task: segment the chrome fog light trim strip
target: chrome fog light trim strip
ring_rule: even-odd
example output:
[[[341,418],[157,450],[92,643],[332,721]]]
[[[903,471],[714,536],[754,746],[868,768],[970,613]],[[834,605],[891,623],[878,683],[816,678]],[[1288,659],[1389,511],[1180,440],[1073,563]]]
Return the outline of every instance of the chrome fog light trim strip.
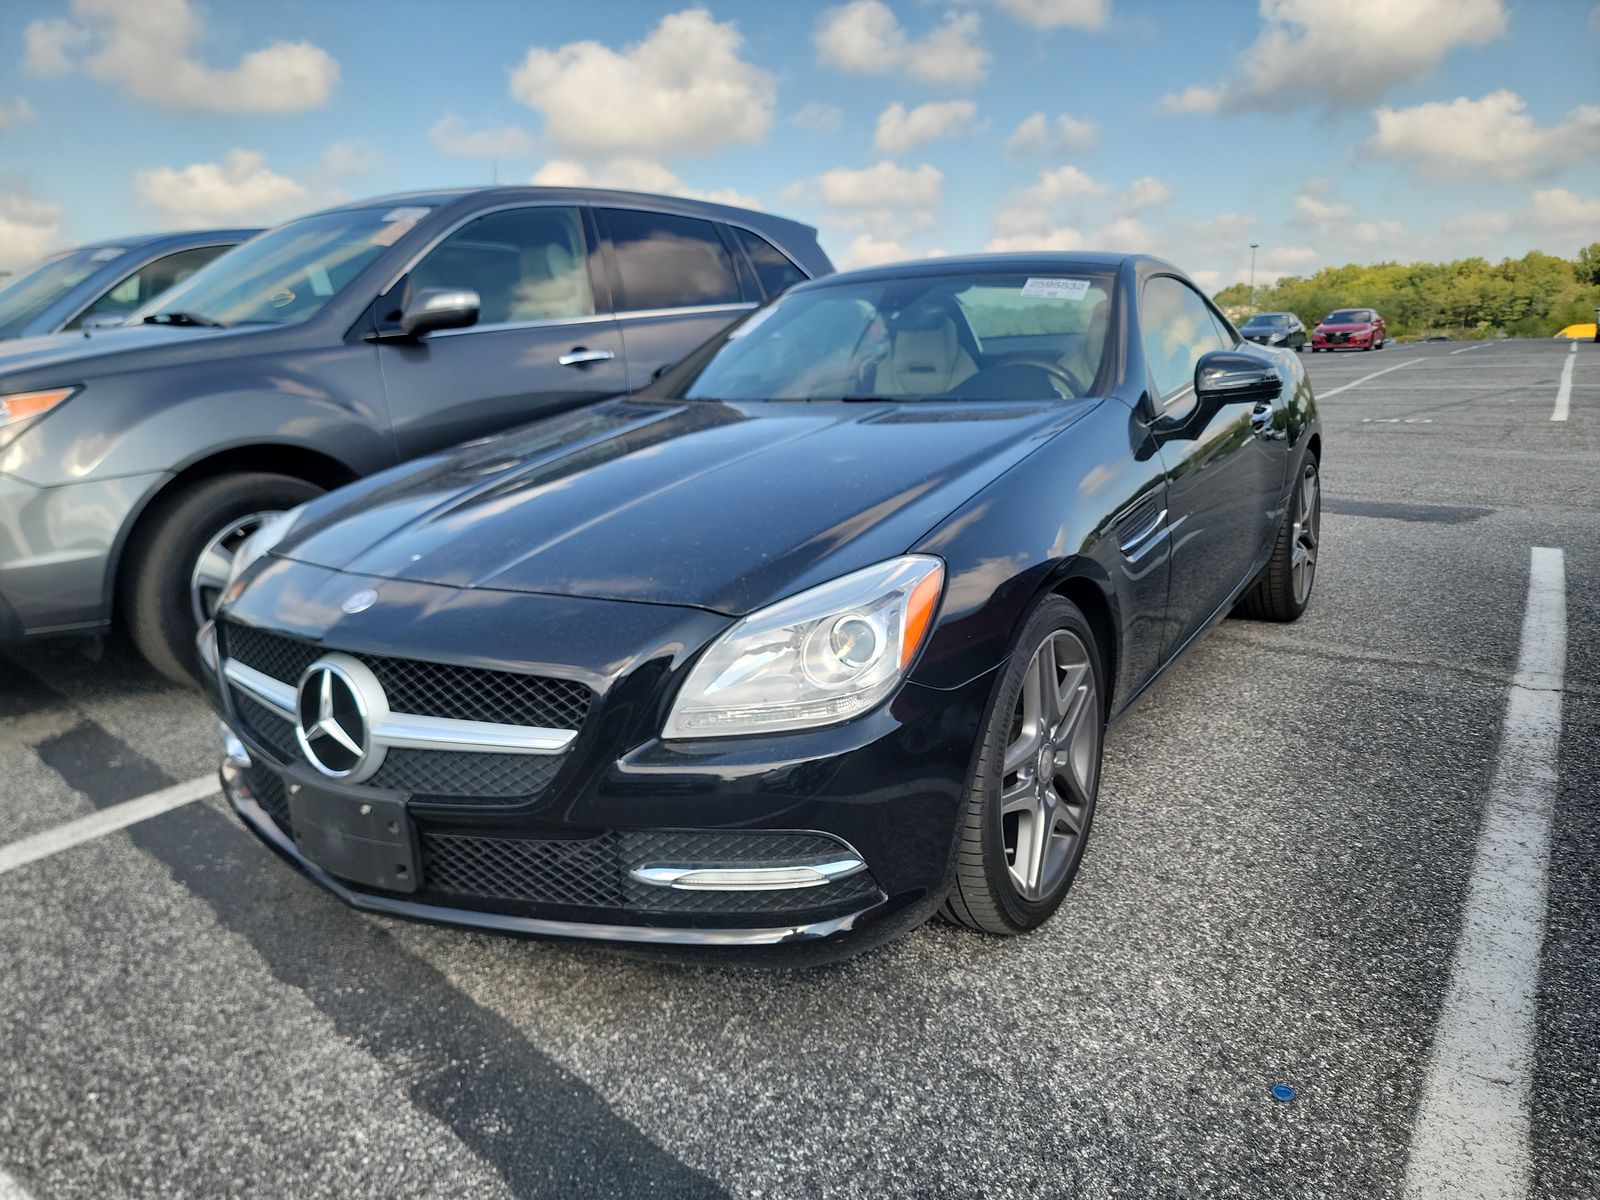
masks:
[[[247,750],[232,729],[224,722],[219,722],[219,730],[227,760],[239,768],[248,770],[252,765],[252,761]]]
[[[646,865],[630,869],[630,877],[640,883],[683,890],[710,891],[763,891],[807,888],[821,886],[847,877],[865,869],[864,861],[854,857],[842,857],[837,859],[810,863],[769,866],[730,866],[726,867]]]
[[[296,690],[294,686],[275,679],[237,660],[225,659],[222,666],[222,673],[225,679],[286,720],[292,722],[296,720]]]

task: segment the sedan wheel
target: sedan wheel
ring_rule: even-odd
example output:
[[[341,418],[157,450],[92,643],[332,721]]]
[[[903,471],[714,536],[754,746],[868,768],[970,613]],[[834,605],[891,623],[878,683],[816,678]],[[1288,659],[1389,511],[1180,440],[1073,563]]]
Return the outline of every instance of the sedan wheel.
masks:
[[[282,510],[265,510],[252,513],[229,523],[210,538],[198,559],[191,574],[190,587],[191,610],[197,628],[212,616],[230,575],[236,553],[245,541],[266,523],[280,515]]]
[[[1095,806],[1103,745],[1104,717],[1099,664],[1092,633],[1079,610],[1060,597],[1049,597],[1031,618],[991,707],[984,746],[969,797],[958,855],[956,882],[942,911],[949,920],[987,932],[1010,935],[1038,927],[1059,907],[1081,863]]]
[[[1256,583],[1240,600],[1235,613],[1259,619],[1286,622],[1298,619],[1306,609],[1313,589],[1320,546],[1320,481],[1317,460],[1309,455],[1305,460],[1268,565]]]

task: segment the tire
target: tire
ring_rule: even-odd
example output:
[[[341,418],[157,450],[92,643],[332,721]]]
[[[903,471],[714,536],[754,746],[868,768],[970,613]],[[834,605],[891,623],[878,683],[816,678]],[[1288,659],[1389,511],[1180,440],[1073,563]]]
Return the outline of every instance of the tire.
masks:
[[[1250,618],[1280,622],[1296,621],[1308,606],[1314,584],[1317,556],[1320,550],[1320,479],[1317,460],[1307,455],[1266,570],[1236,606],[1236,612]]]
[[[1053,915],[1071,886],[1085,853],[1096,804],[1105,729],[1105,687],[1100,652],[1088,622],[1071,602],[1053,595],[1042,601],[1025,624],[992,699],[959,833],[955,881],[939,913],[950,922],[986,933],[1009,936],[1035,929]],[[1057,682],[1054,706],[1044,697],[1044,678]],[[1032,831],[1048,821],[1050,833],[1041,843],[1033,840]],[[1040,788],[1041,765],[1054,767],[1049,781]],[[1029,858],[1029,849],[1043,845],[1042,857]],[[1012,769],[1007,771],[1007,751],[1013,755]],[[1008,795],[1016,811],[1006,813]]]
[[[255,523],[320,495],[322,489],[301,479],[279,474],[250,472],[206,479],[162,500],[141,521],[122,559],[123,615],[133,643],[153,668],[178,683],[192,684],[199,678],[195,638],[198,627],[193,590],[202,553],[227,534],[241,532],[241,524]]]

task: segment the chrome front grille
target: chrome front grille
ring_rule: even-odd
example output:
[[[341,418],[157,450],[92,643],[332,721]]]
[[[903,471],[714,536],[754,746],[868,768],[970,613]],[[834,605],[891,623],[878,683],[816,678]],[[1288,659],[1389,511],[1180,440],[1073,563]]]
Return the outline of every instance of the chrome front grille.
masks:
[[[571,680],[340,651],[366,665],[382,687],[391,718],[373,727],[372,738],[387,745],[382,762],[364,783],[371,787],[408,792],[421,801],[510,804],[538,797],[551,785],[568,758],[568,749],[588,715],[592,692],[584,685]],[[241,729],[282,764],[306,762],[295,736],[294,690],[309,666],[331,650],[321,645],[225,621],[218,626],[222,670]]]

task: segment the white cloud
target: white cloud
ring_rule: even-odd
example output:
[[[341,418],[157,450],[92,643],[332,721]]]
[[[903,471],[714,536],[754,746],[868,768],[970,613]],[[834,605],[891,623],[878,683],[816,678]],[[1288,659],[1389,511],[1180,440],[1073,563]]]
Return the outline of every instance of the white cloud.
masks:
[[[1084,248],[1084,238],[1078,230],[1070,227],[1047,227],[1036,233],[1025,233],[995,236],[985,245],[985,251],[993,253],[1075,251]]]
[[[543,165],[530,179],[530,183],[541,186],[604,187],[688,197],[748,208],[761,207],[756,197],[731,189],[700,190],[690,187],[664,165],[656,161],[634,156],[623,156],[592,165],[572,160],[552,160]]]
[[[25,98],[16,97],[8,101],[0,100],[0,130],[27,123],[32,120],[35,114],[31,105]]]
[[[334,142],[327,146],[319,157],[318,166],[319,173],[329,178],[340,179],[361,175],[376,169],[383,162],[383,157],[376,147],[361,141],[347,139]]]
[[[1035,112],[1023,120],[1007,139],[1007,149],[1015,154],[1061,149],[1081,151],[1094,148],[1098,133],[1098,125],[1092,121],[1080,119],[1067,114],[1060,114],[1052,125],[1043,112]]]
[[[790,119],[790,123],[808,132],[818,134],[833,133],[841,128],[843,121],[843,110],[836,105],[818,102],[810,102],[801,107]]]
[[[1189,224],[1188,231],[1193,240],[1212,245],[1232,245],[1245,242],[1255,223],[1255,217],[1235,212],[1225,212]]]
[[[919,256],[897,241],[890,239],[880,239],[870,234],[862,234],[853,240],[839,258],[840,269],[855,269],[915,258]]]
[[[1600,196],[1590,198],[1582,197],[1567,189],[1555,188],[1535,192],[1532,199],[1532,217],[1535,224],[1548,235],[1569,240],[1574,246],[1596,241],[1596,230],[1600,228]]]
[[[847,208],[922,207],[937,205],[940,197],[943,175],[940,170],[928,164],[906,169],[888,161],[881,161],[870,167],[859,169],[836,168],[823,173],[816,181],[821,198],[830,205]]]
[[[1155,253],[1158,238],[1149,226],[1136,216],[1123,215],[1115,218],[1095,231],[1090,241],[1094,248],[1099,250],[1134,253]]]
[[[909,110],[899,102],[891,103],[878,117],[874,142],[875,149],[881,153],[894,155],[903,154],[921,143],[973,130],[976,118],[976,105],[970,99],[924,103]]]
[[[947,12],[941,24],[921,38],[911,38],[884,0],[851,0],[847,3],[822,12],[813,35],[820,64],[850,73],[879,74],[902,72],[925,81],[940,83],[975,83],[984,79],[990,57],[977,40],[981,21],[976,13]]]
[[[1165,94],[1158,103],[1157,111],[1166,114],[1208,113],[1217,111],[1221,105],[1221,94],[1217,89],[1196,85],[1192,85],[1179,92]]]
[[[1354,207],[1351,203],[1327,199],[1307,191],[1296,195],[1293,202],[1296,213],[1302,218],[1318,226],[1335,225],[1348,219],[1354,214]]]
[[[1508,213],[1497,210],[1471,210],[1456,215],[1445,220],[1441,226],[1444,231],[1454,237],[1473,242],[1478,242],[1503,235],[1511,229],[1512,219]]]
[[[544,116],[544,134],[575,155],[601,157],[626,153],[704,152],[731,144],[761,141],[770,127],[776,94],[772,75],[741,58],[742,38],[732,22],[718,23],[702,8],[666,15],[645,39],[618,52],[596,41],[573,42],[552,50],[534,46],[511,75],[511,94]]]
[[[267,167],[263,153],[235,148],[219,163],[196,163],[180,168],[160,167],[137,171],[132,187],[141,202],[174,226],[219,224],[239,221],[277,221],[293,215],[309,206],[310,192],[304,185]]]
[[[454,114],[447,114],[430,127],[429,143],[442,153],[479,159],[518,158],[536,156],[539,152],[538,142],[531,133],[517,126],[479,129],[469,129],[463,119]]]
[[[1218,289],[1222,279],[1222,275],[1220,271],[1209,269],[1200,269],[1189,272],[1190,278],[1208,294],[1214,293]]]
[[[0,269],[15,270],[33,262],[60,244],[62,210],[59,205],[36,199],[20,189],[0,192]]]
[[[1258,286],[1268,286],[1289,275],[1304,275],[1323,263],[1323,256],[1312,247],[1291,245],[1266,248],[1260,253],[1255,274],[1255,281]]]
[[[1174,194],[1170,186],[1153,176],[1146,176],[1135,180],[1126,190],[1118,204],[1125,213],[1161,205],[1170,201]]]
[[[296,112],[320,107],[328,101],[340,75],[338,64],[326,51],[306,41],[276,42],[245,54],[234,67],[214,68],[199,62],[192,54],[205,33],[200,15],[190,7],[189,0],[72,0],[72,19],[43,19],[32,22],[25,31],[27,68],[40,75],[61,75],[81,66],[91,77],[117,85],[136,98],[173,108],[223,112]]]
[[[1375,154],[1400,159],[1422,172],[1437,175],[1513,179],[1546,173],[1600,156],[1600,104],[1573,108],[1562,123],[1541,127],[1526,113],[1526,103],[1514,92],[1502,89],[1475,100],[1464,97],[1401,109],[1381,107],[1374,114],[1378,130],[1367,144]]]
[[[1336,0],[1259,0],[1264,29],[1239,58],[1234,74],[1218,89],[1192,88],[1164,100],[1163,111],[1206,111],[1208,105],[1228,111],[1267,110],[1320,106],[1336,109],[1369,104],[1393,88],[1427,78],[1451,49],[1486,44],[1503,34],[1508,18],[1501,0]]]
[[[986,248],[999,252],[1018,250],[1074,250],[1084,246],[1083,235],[1061,210],[1067,202],[1104,194],[1106,187],[1075,166],[1065,165],[1040,172],[1033,183],[1012,193],[994,218],[995,234]]]
[[[1068,26],[1086,29],[1100,29],[1106,25],[1109,14],[1109,0],[992,0],[1002,9],[1017,19],[1039,28],[1047,28]]]

